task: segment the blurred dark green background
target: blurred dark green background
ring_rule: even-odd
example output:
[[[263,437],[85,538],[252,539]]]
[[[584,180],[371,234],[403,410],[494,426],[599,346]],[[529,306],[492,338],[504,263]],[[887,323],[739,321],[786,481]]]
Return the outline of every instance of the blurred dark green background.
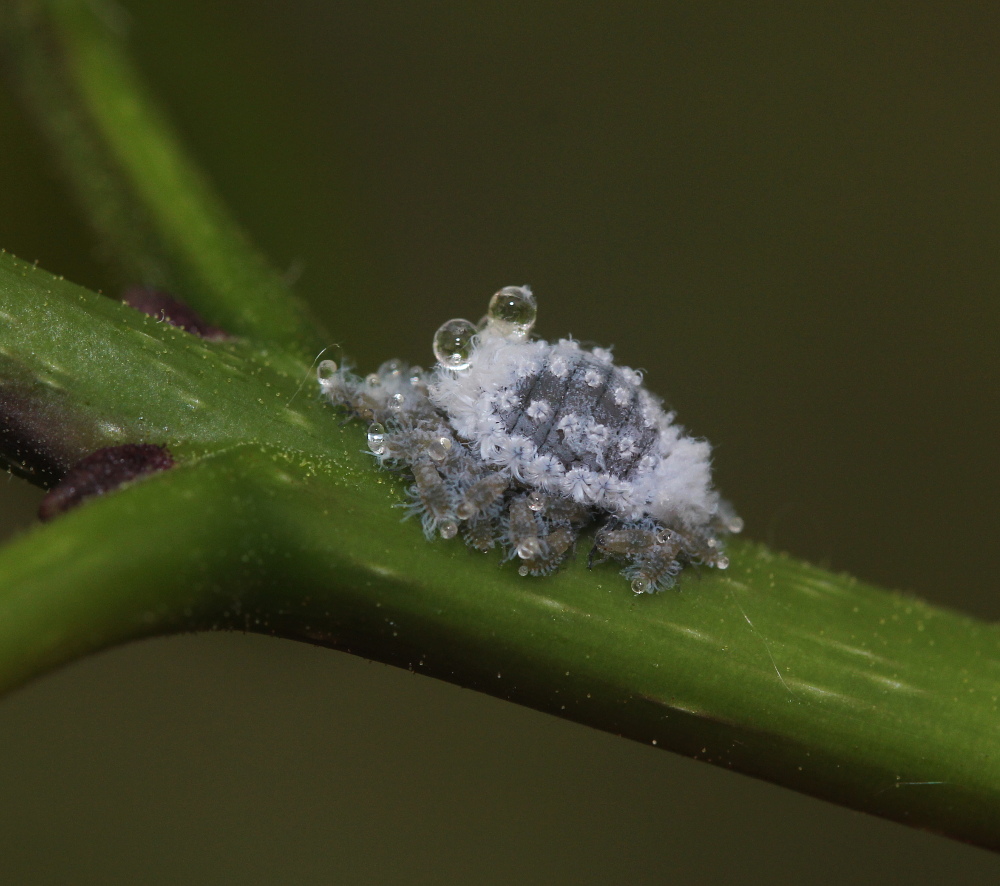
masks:
[[[333,341],[368,367],[392,355],[427,364],[432,331],[449,316],[479,317],[496,287],[530,281],[540,300],[538,332],[614,344],[621,361],[641,367],[690,428],[715,443],[717,481],[746,519],[748,535],[808,559],[993,620],[1000,614],[996,591],[998,380],[1000,185],[1000,15],[995,4],[854,2],[796,4],[320,3],[130,0],[122,6],[137,57],[180,129],[248,228],[328,322]],[[96,657],[40,681],[0,703],[0,875],[5,883],[612,883],[996,883],[996,857],[432,681],[311,647],[245,636],[199,636],[144,643]],[[6,91],[0,94],[0,246],[95,289],[117,290],[27,121]],[[11,480],[2,495],[11,533],[30,527],[38,493]]]

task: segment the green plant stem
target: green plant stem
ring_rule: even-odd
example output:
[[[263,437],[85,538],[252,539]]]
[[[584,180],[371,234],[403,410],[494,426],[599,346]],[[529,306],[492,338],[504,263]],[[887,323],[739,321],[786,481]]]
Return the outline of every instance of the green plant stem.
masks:
[[[123,265],[124,283],[164,287],[202,312],[207,319],[234,334],[277,344],[312,357],[327,341],[306,309],[252,246],[178,142],[107,23],[95,14],[99,4],[69,0],[15,0],[0,16],[0,27],[19,83],[107,250]]]
[[[554,576],[530,581],[455,542],[426,543],[416,523],[399,524],[401,482],[365,463],[362,428],[340,426],[333,412],[317,403],[314,388],[297,396],[301,378],[275,370],[252,348],[208,343],[0,254],[0,353],[39,402],[64,397],[101,445],[138,439],[168,444],[181,455],[182,466],[82,508],[0,552],[0,685],[10,685],[95,648],[154,632],[225,627],[260,631],[345,648],[859,808],[1000,848],[1000,764],[994,752],[999,738],[1000,634],[996,628],[797,563],[746,543],[732,545],[729,573],[686,574],[680,592],[636,599],[611,565],[587,571],[581,561]]]
[[[81,509],[20,538],[0,551],[0,610],[0,681],[6,689],[75,658],[116,644],[170,630],[227,586],[225,565],[234,549],[247,535],[239,520],[247,513],[229,509],[208,471],[195,479],[196,499],[183,505],[190,483],[170,484],[170,494],[162,495],[158,477],[125,493]],[[149,495],[159,500],[149,510]]]
[[[92,502],[0,550],[0,687],[9,688],[87,652],[153,633],[226,628],[258,631],[342,648],[747,773],[840,803],[996,849],[1000,848],[1000,632],[991,626],[804,565],[749,543],[732,543],[729,572],[685,573],[679,592],[635,598],[612,566],[586,571],[582,556],[558,575],[531,581],[454,541],[427,543],[415,523],[398,523],[402,483],[365,462],[362,429],[344,427],[321,405],[304,357],[321,343],[305,314],[243,239],[152,107],[117,43],[81,0],[16,0],[0,12],[25,90],[106,239],[146,283],[162,283],[247,341],[209,344],[0,254],[0,407],[26,421],[40,448],[52,443],[63,462],[98,446],[141,441],[166,443],[181,465]]]
[[[685,577],[681,592],[634,598],[612,568],[588,572],[581,563],[545,580],[525,580],[455,543],[426,543],[415,526],[399,526],[388,496],[338,480],[335,471],[304,470],[298,457],[254,445],[162,474],[89,505],[0,552],[0,682],[7,687],[88,651],[154,632],[229,627],[304,640],[356,652],[883,816],[1000,849],[1000,764],[997,759],[1000,635],[993,627],[828,573],[746,543],[734,545],[729,573]]]
[[[306,363],[273,348],[261,349],[244,342],[211,343],[0,252],[0,369],[8,384],[15,382],[18,396],[35,404],[35,412],[53,416],[45,432],[53,442],[74,447],[75,459],[99,447],[131,442],[166,444],[198,454],[256,440],[331,457],[343,453],[342,431],[317,396],[314,373]]]

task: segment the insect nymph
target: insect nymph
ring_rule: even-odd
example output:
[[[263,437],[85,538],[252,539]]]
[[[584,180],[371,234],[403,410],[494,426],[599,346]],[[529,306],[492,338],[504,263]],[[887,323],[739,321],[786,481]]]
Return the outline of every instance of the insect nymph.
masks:
[[[640,373],[614,364],[609,350],[583,347],[569,338],[553,343],[529,337],[536,313],[535,298],[527,287],[504,287],[492,297],[487,317],[479,327],[463,319],[443,323],[433,339],[436,367],[428,372],[392,359],[364,379],[328,360],[320,363],[318,374],[323,394],[369,423],[368,447],[383,465],[408,469],[414,481],[408,490],[412,513],[419,514],[427,537],[452,538],[461,532],[469,546],[485,552],[499,545],[507,559],[520,559],[520,575],[550,574],[572,552],[583,528],[597,524],[589,562],[618,559],[636,594],[670,587],[685,563],[696,563],[723,569],[729,564],[722,552],[721,537],[741,530],[742,522],[711,486],[709,443],[686,435],[658,399],[643,387]]]

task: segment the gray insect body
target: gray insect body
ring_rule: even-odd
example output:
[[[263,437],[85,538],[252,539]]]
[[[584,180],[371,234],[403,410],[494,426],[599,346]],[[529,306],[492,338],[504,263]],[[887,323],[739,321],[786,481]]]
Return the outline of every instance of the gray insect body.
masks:
[[[572,551],[583,525],[599,523],[594,553],[626,562],[625,574],[638,594],[670,586],[684,563],[695,562],[724,569],[728,563],[721,551],[720,536],[740,530],[742,523],[711,487],[709,443],[689,437],[643,386],[638,372],[615,365],[607,349],[586,350],[570,339],[553,343],[529,338],[536,305],[528,287],[507,287],[494,295],[485,327],[478,329],[463,319],[446,322],[433,340],[438,365],[430,374],[391,360],[364,380],[326,360],[319,368],[320,385],[327,397],[370,422],[369,447],[382,463],[407,467],[415,479],[410,498],[428,536],[454,537],[460,528],[471,547],[484,551],[499,544],[509,558],[521,559],[520,574],[543,575],[552,572]]]
[[[605,471],[620,479],[629,478],[655,439],[655,429],[646,425],[638,400],[638,392],[621,370],[582,350],[567,357],[556,354],[536,374],[521,381],[515,390],[516,402],[508,411],[497,407],[497,413],[508,434],[526,436],[540,454],[552,454],[568,471],[580,465],[594,471]]]

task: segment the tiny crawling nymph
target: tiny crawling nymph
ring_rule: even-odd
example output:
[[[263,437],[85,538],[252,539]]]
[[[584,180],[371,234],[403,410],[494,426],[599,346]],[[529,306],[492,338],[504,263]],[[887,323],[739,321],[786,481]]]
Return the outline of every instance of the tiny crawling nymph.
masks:
[[[487,315],[478,327],[466,320],[450,320],[439,328],[432,343],[437,364],[430,372],[392,359],[364,379],[331,361],[320,362],[317,374],[324,396],[369,423],[368,447],[383,466],[406,470],[413,478],[408,491],[411,513],[420,515],[426,536],[449,539],[461,533],[468,545],[485,553],[498,545],[507,559],[519,559],[521,575],[549,575],[572,553],[582,529],[597,526],[589,561],[619,560],[635,594],[671,587],[685,563],[727,568],[721,538],[742,528],[742,521],[712,487],[709,443],[687,435],[657,398],[643,387],[640,372],[614,364],[609,349],[583,347],[571,338],[552,343],[531,337],[537,307],[530,288],[510,286],[492,296]]]

